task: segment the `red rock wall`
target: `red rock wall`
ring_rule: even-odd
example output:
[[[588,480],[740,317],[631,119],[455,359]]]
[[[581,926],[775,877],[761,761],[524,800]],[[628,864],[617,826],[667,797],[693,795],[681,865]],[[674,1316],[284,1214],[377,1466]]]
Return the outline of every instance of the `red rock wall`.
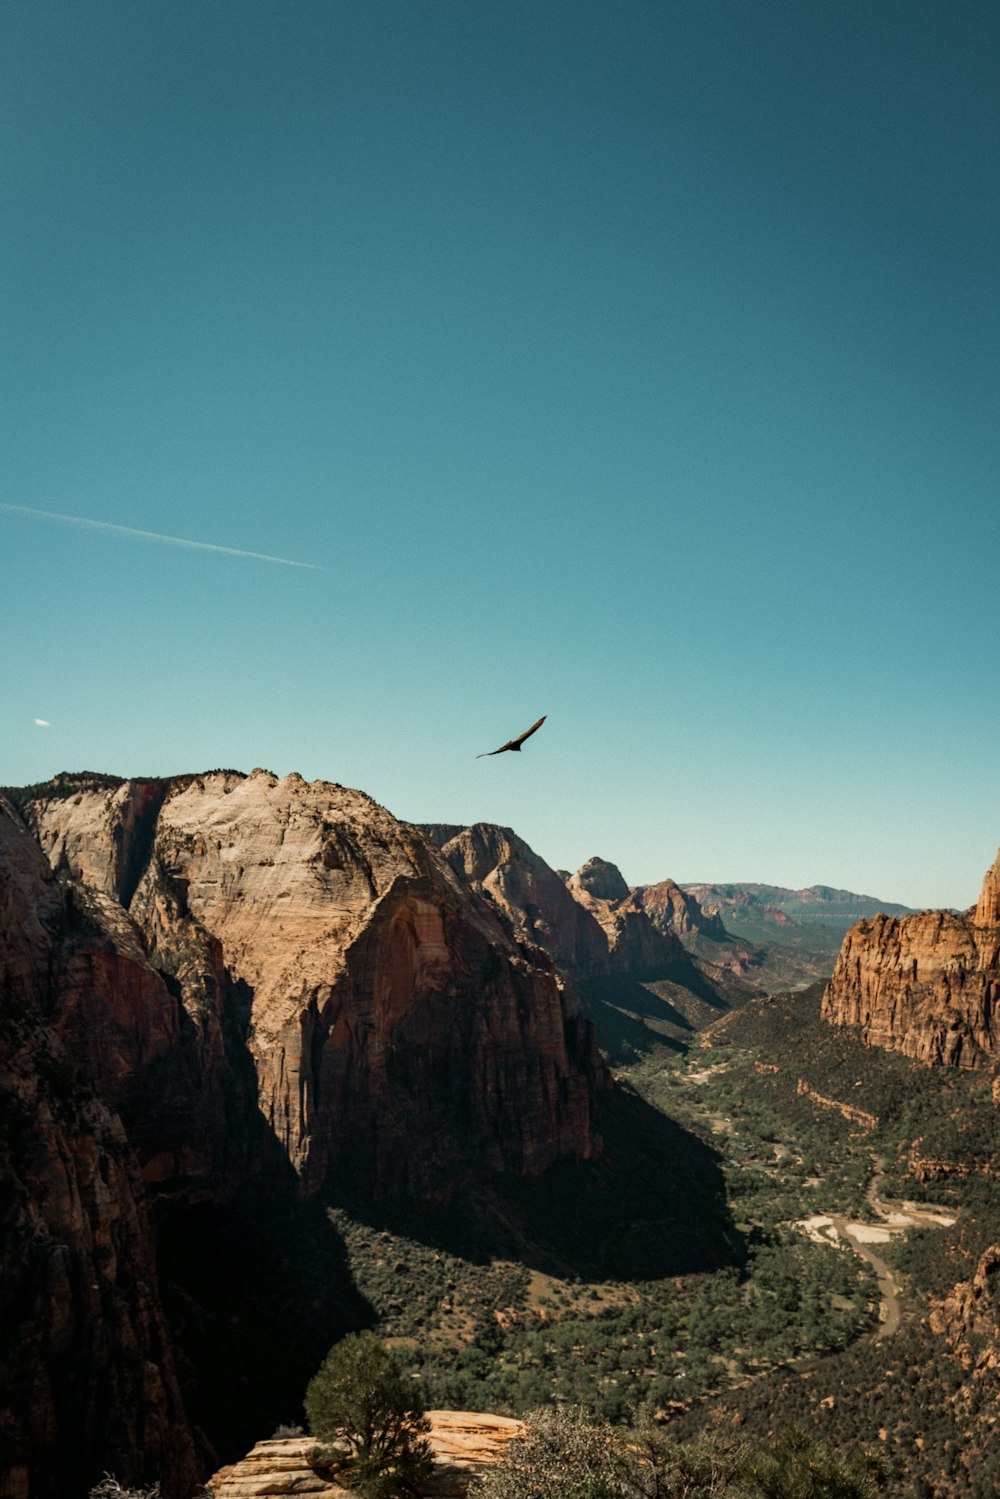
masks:
[[[931,1063],[977,1068],[991,1065],[1000,1055],[1000,858],[984,879],[983,892],[975,911],[966,915],[929,911],[902,918],[882,916],[857,923],[847,934],[822,1003],[822,1016],[833,1024],[860,1026],[863,1041]]]
[[[185,1419],[158,1287],[152,1239],[138,1167],[118,1113],[94,1093],[86,1058],[60,1033],[59,980],[62,955],[73,920],[63,891],[12,809],[0,800],[0,1178],[5,1186],[0,1205],[0,1299],[4,1311],[0,1349],[0,1492],[8,1499],[77,1494],[112,1465],[124,1480],[162,1479],[166,1495],[189,1494],[195,1478],[195,1456]],[[139,992],[146,976],[138,966],[117,979],[120,994]],[[90,976],[95,1002],[115,985],[104,972]]]
[[[556,973],[541,952],[521,946],[507,913],[477,895],[425,839],[358,791],[259,771],[247,778],[228,772],[190,778],[151,795],[148,783],[84,791],[77,797],[37,798],[25,811],[59,867],[106,892],[122,888],[120,866],[135,868],[134,848],[144,846],[145,864],[127,913],[92,894],[113,951],[79,958],[92,968],[128,941],[146,963],[149,994],[122,996],[136,1035],[109,1013],[100,1050],[120,1053],[111,1070],[141,1078],[142,1058],[124,1054],[144,1045],[150,1060],[176,1046],[177,1027],[196,1036],[196,1065],[186,1061],[177,1091],[194,1099],[195,1121],[212,1115],[205,1099],[221,1095],[227,1065],[226,1018],[242,1008],[261,1113],[304,1184],[317,1188],[329,1173],[376,1191],[438,1191],[449,1176],[442,1163],[462,1158],[517,1172],[536,1172],[566,1156],[588,1157],[594,1150],[590,1095],[607,1080],[586,1024],[569,1013]],[[194,1135],[187,1159],[172,1165],[161,1112],[157,1125],[143,1132],[148,1177],[219,1174],[211,1117]],[[139,803],[134,836],[116,836],[125,809]]]

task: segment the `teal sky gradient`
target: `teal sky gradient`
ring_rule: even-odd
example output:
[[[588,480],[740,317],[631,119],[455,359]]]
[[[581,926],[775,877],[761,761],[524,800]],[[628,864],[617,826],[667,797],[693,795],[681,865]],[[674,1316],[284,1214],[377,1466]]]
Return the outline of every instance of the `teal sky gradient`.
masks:
[[[595,851],[619,863],[627,879],[754,879],[796,886],[821,881],[916,905],[968,905],[1000,842],[998,576],[1000,545],[1000,9],[990,0],[623,0],[322,0],[92,4],[34,0],[0,14],[0,446],[0,624],[4,646],[0,781],[17,785],[82,767],[128,774],[261,765],[360,786],[403,818],[512,824],[552,865],[575,867]],[[200,550],[24,514],[32,508],[222,548]],[[545,713],[549,720],[521,755],[475,760]],[[230,550],[313,564],[316,571],[227,554]]]

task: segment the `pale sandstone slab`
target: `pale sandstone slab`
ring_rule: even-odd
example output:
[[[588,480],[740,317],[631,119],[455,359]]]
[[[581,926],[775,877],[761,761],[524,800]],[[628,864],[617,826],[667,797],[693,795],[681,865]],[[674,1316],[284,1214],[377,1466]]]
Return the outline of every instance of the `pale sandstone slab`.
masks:
[[[429,1439],[435,1459],[434,1471],[422,1491],[422,1499],[462,1499],[474,1477],[499,1460],[505,1444],[525,1431],[522,1422],[489,1414],[447,1411],[429,1411]],[[274,1495],[322,1494],[331,1499],[349,1499],[349,1493],[324,1470],[315,1467],[309,1459],[317,1444],[312,1437],[260,1441],[243,1460],[216,1473],[206,1486],[215,1499],[260,1499]]]

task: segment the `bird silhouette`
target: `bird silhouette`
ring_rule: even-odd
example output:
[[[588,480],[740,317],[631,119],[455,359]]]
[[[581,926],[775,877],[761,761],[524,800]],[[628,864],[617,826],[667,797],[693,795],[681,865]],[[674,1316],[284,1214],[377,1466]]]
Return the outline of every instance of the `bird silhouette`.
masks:
[[[544,715],[527,730],[517,737],[509,741],[494,751],[484,752],[475,758],[481,758],[498,754],[507,751],[515,751],[520,752],[523,742],[540,728],[547,715]]]

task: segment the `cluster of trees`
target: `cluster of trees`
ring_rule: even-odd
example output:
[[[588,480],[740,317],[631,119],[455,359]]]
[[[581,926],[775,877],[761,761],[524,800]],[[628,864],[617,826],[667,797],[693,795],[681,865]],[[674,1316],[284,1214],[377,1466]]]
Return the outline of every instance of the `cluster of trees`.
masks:
[[[525,1435],[509,1444],[500,1462],[480,1479],[474,1490],[475,1499],[874,1499],[884,1488],[890,1473],[885,1459],[875,1452],[835,1453],[802,1426],[788,1427],[776,1440],[756,1449],[717,1430],[689,1443],[676,1443],[646,1408],[641,1408],[628,1428],[597,1422],[577,1406],[540,1410],[527,1418]]]
[[[747,1234],[743,1265],[646,1281],[583,1280],[578,1276],[551,1277],[533,1284],[522,1266],[501,1262],[485,1263],[419,1240],[415,1229],[372,1229],[340,1208],[329,1214],[344,1244],[355,1284],[377,1312],[379,1334],[392,1339],[436,1406],[521,1413],[554,1399],[581,1402],[611,1420],[622,1420],[630,1407],[647,1398],[657,1402],[690,1401],[796,1356],[844,1345],[870,1324],[877,1295],[872,1276],[853,1256],[807,1242],[798,1230],[768,1227]]]
[[[628,1426],[612,1425],[576,1406],[547,1407],[528,1416],[525,1433],[508,1444],[497,1464],[475,1482],[474,1499],[709,1499],[873,1499],[883,1488],[889,1473],[885,1460],[874,1452],[834,1453],[803,1426],[789,1428],[778,1439],[756,1449],[719,1431],[684,1445],[672,1440],[647,1406],[639,1409]],[[426,1421],[416,1387],[372,1333],[348,1336],[333,1348],[307,1390],[306,1407],[312,1433],[327,1446],[314,1459],[335,1468],[338,1482],[367,1499],[385,1499],[419,1493],[432,1468]]]

